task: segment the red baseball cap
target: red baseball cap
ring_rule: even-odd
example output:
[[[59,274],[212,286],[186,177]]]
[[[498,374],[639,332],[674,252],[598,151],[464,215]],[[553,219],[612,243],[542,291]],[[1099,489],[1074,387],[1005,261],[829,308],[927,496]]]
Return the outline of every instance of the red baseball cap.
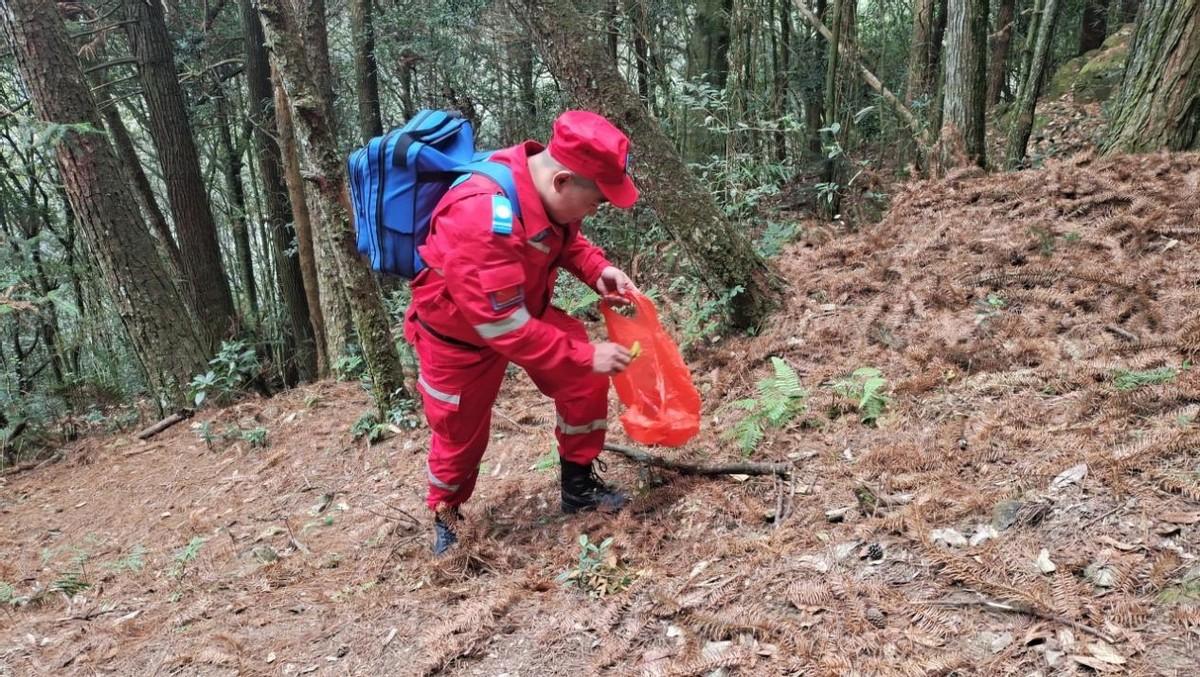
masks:
[[[629,138],[602,116],[587,111],[571,110],[563,113],[555,120],[548,148],[550,155],[562,165],[582,177],[593,181],[605,197],[617,208],[628,209],[638,200],[639,192],[629,174]]]

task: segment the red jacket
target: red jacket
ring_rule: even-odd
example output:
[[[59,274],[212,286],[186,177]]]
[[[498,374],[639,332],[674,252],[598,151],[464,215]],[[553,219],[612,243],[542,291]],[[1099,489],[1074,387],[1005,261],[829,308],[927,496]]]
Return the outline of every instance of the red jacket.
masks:
[[[611,265],[602,251],[579,232],[582,223],[554,224],[547,216],[528,170],[527,157],[544,149],[540,143],[531,141],[494,153],[491,159],[510,166],[516,184],[522,219],[513,219],[502,191],[486,177],[475,176],[448,191],[435,209],[428,238],[418,251],[428,268],[413,281],[409,319],[415,314],[427,329],[459,342],[490,348],[519,365],[537,365],[542,368],[591,371],[594,349],[587,341],[569,337],[560,329],[540,319],[549,307],[558,269],[560,265],[593,288],[604,268]]]

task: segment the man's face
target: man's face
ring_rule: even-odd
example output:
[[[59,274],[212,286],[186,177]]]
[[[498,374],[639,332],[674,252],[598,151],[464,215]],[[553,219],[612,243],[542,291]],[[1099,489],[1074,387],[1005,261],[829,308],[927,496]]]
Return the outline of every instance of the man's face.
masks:
[[[553,181],[554,190],[550,202],[547,206],[548,216],[557,223],[566,224],[580,220],[595,213],[601,204],[607,201],[594,182],[567,171],[562,171],[555,174]]]

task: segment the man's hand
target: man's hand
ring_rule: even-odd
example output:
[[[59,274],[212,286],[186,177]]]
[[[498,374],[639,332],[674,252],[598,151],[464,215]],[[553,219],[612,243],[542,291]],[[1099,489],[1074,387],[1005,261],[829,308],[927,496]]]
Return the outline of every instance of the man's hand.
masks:
[[[612,296],[622,296],[639,291],[630,278],[621,270],[613,266],[607,266],[601,273],[596,283],[597,290],[610,301]]]
[[[618,344],[610,342],[600,342],[594,344],[595,348],[592,367],[594,372],[602,375],[609,376],[617,374],[625,370],[632,358],[630,352],[624,347]]]

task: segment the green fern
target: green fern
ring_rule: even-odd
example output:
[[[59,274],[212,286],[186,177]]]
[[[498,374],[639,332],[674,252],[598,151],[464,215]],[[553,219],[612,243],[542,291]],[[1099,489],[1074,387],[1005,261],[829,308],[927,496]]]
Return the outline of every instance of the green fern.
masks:
[[[773,376],[759,381],[755,386],[759,397],[739,400],[733,405],[748,412],[736,425],[725,434],[725,439],[735,439],[744,455],[752,453],[765,437],[767,428],[781,428],[805,410],[807,393],[793,368],[783,360],[772,356]]]
[[[833,390],[838,394],[854,402],[862,423],[874,426],[891,400],[884,393],[888,384],[880,370],[873,367],[863,367],[854,371],[849,378],[839,380],[832,383]]]
[[[1131,391],[1143,386],[1164,384],[1174,381],[1178,374],[1178,369],[1168,366],[1156,369],[1141,371],[1137,371],[1121,369],[1115,370],[1113,374],[1113,384],[1119,391]],[[1184,369],[1188,368],[1185,363]]]

